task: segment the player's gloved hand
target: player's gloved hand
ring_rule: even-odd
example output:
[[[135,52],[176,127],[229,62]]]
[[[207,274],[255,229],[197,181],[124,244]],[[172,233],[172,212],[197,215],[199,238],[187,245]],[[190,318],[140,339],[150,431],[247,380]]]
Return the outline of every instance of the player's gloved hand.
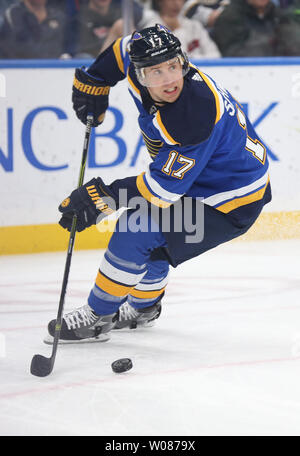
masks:
[[[93,127],[96,127],[102,123],[104,119],[105,113],[108,107],[108,100],[110,87],[102,80],[89,75],[84,68],[77,68],[75,71],[75,75],[73,84],[72,95],[73,108],[75,111],[78,118],[86,125],[87,121],[87,115],[92,114],[94,118]]]
[[[63,214],[59,222],[61,226],[71,232],[72,221],[75,213],[77,216],[77,220],[76,229],[78,232],[82,231],[88,227],[99,222],[108,215],[112,213],[116,210],[116,202],[109,190],[100,177],[91,180],[84,185],[73,191],[70,196],[63,200],[59,207],[59,211]]]

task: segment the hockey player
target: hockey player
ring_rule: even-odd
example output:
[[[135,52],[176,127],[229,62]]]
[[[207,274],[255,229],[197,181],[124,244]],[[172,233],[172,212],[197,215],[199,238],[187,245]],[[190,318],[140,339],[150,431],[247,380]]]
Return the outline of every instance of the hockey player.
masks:
[[[95,178],[70,194],[59,207],[62,217],[59,223],[70,232],[73,214],[77,213],[77,230],[82,231],[113,210],[130,205],[131,198],[138,197],[146,204],[139,215],[147,229],[138,231],[131,229],[130,219],[137,209],[133,207],[125,210],[119,219],[102,261],[93,287],[84,306],[64,315],[59,342],[81,342],[106,340],[111,329],[144,325],[158,318],[168,278],[169,264],[173,267],[246,232],[256,220],[265,204],[271,200],[268,166],[267,149],[258,136],[239,103],[209,76],[188,61],[177,38],[163,26],[157,24],[115,42],[99,56],[88,69],[76,69],[73,90],[73,107],[79,119],[85,124],[88,112],[93,114],[95,127],[102,123],[108,104],[109,88],[127,77],[130,92],[139,112],[139,126],[153,161],[145,171],[137,176],[126,177],[106,185],[100,177]],[[184,223],[186,214],[191,214],[196,226],[203,225],[203,238],[187,242],[186,236],[191,233]],[[168,214],[169,225],[167,229],[162,225],[160,215]],[[55,319],[48,324],[49,338],[54,335],[55,325]],[[187,198],[191,202],[188,212],[175,210],[180,206],[185,207]],[[120,201],[120,190],[126,191],[127,201]],[[180,216],[181,229],[178,229],[178,212]]]

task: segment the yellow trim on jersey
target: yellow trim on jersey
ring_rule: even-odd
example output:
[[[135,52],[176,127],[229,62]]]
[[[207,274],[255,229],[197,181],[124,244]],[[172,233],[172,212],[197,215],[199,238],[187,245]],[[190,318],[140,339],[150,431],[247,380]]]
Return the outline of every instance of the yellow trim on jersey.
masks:
[[[249,195],[241,197],[236,198],[233,200],[223,204],[223,205],[216,207],[216,209],[224,213],[228,213],[237,208],[254,202],[259,200],[262,199],[270,179],[268,177],[268,180],[265,186],[259,190]]]
[[[160,151],[158,150],[162,147],[159,147],[155,148],[149,145],[147,141],[145,141],[145,144],[148,150],[149,151],[156,154]]]
[[[121,38],[118,38],[115,42],[113,46],[113,49],[118,66],[120,70],[123,74],[125,74],[124,69],[124,65],[121,53]]]
[[[163,142],[159,140],[154,140],[150,138],[141,130],[142,135],[147,149],[151,157],[153,158],[156,156],[163,145]]]
[[[154,143],[158,142],[159,144],[160,145],[161,145],[162,147],[163,143],[161,140],[153,139],[146,135],[146,134],[142,129],[141,131],[142,135],[148,139],[150,143],[151,142],[155,142]]]
[[[172,204],[170,203],[165,201],[152,194],[148,189],[144,181],[143,176],[145,173],[144,171],[143,173],[137,176],[136,183],[138,189],[142,196],[149,202],[154,205],[162,208],[166,208],[170,206]]]
[[[171,136],[166,129],[163,123],[161,117],[160,112],[158,109],[156,117],[157,121],[158,124],[166,137],[171,143],[180,145],[180,143],[179,143],[173,138]]]
[[[97,275],[95,283],[96,283],[96,285],[107,293],[111,294],[111,295],[120,297],[125,296],[130,292],[133,287],[121,285],[114,282],[107,278],[99,271]]]
[[[221,117],[221,113],[220,102],[218,94],[215,88],[212,83],[205,74],[202,73],[196,66],[191,63],[189,65],[197,71],[201,77],[205,82],[213,93],[216,103],[216,117],[215,124],[219,121]]]
[[[132,87],[135,91],[137,93],[140,95],[140,91],[135,85],[129,75],[129,70],[127,73],[127,77],[128,81]]]
[[[202,73],[197,69],[200,75],[211,90],[212,91],[215,98],[216,106],[216,117],[215,124],[219,121],[221,117],[220,113],[221,111],[220,106],[220,102],[218,94],[212,83],[207,77],[206,75]]]
[[[154,298],[160,296],[164,291],[166,287],[163,288],[159,290],[144,291],[135,289],[134,287],[134,289],[130,291],[130,295],[137,298]]]

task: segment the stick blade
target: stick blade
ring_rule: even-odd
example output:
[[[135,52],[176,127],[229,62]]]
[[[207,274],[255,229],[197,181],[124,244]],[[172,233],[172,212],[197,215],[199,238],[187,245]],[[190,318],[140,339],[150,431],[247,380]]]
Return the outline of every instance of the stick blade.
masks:
[[[31,363],[30,370],[31,374],[40,377],[45,377],[49,375],[52,371],[53,367],[52,358],[48,358],[42,355],[37,354],[33,356]]]

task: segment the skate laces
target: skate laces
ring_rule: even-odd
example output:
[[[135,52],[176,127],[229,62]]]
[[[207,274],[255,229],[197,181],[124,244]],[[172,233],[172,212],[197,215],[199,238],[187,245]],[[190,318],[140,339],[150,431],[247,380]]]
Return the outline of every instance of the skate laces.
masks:
[[[133,307],[126,302],[119,308],[119,321],[130,320],[135,318],[139,315]]]
[[[97,321],[99,317],[96,316],[93,312],[89,305],[88,304],[84,306],[64,315],[64,319],[66,323],[69,330],[72,329],[76,329],[76,327],[80,328],[83,324],[83,326],[92,325]]]

